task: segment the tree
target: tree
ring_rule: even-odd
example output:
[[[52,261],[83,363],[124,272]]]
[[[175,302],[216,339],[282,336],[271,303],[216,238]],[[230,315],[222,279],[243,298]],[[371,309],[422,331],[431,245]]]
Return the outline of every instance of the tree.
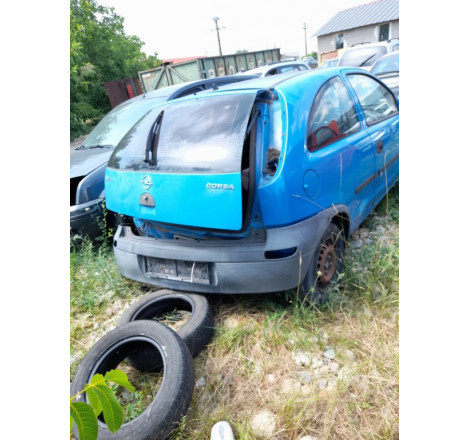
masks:
[[[312,52],[307,54],[306,56],[310,56],[317,60],[318,60],[318,56],[317,52],[313,51]]]
[[[102,83],[136,76],[138,71],[158,66],[161,62],[157,59],[157,53],[148,57],[141,49],[144,43],[135,35],[127,36],[124,31],[124,18],[116,14],[114,8],[110,8],[99,5],[95,0],[70,0],[70,120],[71,138],[89,131],[110,109],[109,101]]]

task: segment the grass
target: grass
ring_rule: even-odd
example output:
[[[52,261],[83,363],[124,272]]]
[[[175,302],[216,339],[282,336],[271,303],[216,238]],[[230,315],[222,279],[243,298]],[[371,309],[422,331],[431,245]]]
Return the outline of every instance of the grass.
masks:
[[[238,440],[249,440],[257,438],[252,418],[261,411],[268,411],[274,416],[275,428],[270,438],[281,440],[296,440],[305,435],[326,439],[398,439],[398,385],[399,369],[398,346],[398,255],[398,184],[389,195],[365,221],[350,241],[361,239],[364,244],[359,248],[347,246],[343,273],[328,304],[317,307],[298,300],[295,290],[271,295],[212,295],[208,297],[214,313],[215,329],[211,343],[194,359],[196,381],[203,376],[207,385],[195,388],[188,413],[170,439],[208,440],[213,423],[226,419],[231,425]],[[71,374],[75,371],[80,360],[97,339],[113,327],[126,307],[153,288],[129,281],[119,275],[110,249],[105,246],[94,248],[88,242],[71,251]],[[135,405],[127,411],[135,415],[143,403],[137,394]]]

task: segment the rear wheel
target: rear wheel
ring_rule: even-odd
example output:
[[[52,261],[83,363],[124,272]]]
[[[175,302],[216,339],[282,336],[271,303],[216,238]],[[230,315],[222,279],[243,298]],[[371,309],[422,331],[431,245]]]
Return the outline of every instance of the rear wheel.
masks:
[[[313,256],[311,265],[301,285],[302,296],[311,302],[322,304],[328,301],[330,293],[334,284],[337,280],[342,268],[344,250],[345,246],[344,235],[337,225],[331,223],[322,236]]]

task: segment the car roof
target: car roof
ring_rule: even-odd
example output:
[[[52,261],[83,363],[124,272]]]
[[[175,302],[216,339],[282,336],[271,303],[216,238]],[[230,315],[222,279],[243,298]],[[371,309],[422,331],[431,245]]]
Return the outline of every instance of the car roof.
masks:
[[[239,82],[249,80],[258,77],[255,75],[247,75],[243,76],[237,75],[229,75],[227,76],[222,76],[202,79],[169,86],[144,93],[124,102],[129,104],[129,103],[144,99],[164,98],[166,97],[168,101],[185,95],[193,90],[196,92],[210,88],[214,85],[223,84],[227,84],[233,82]]]
[[[288,72],[281,74],[253,79],[237,83],[233,83],[219,88],[215,93],[229,91],[233,92],[255,90],[260,91],[269,89],[290,90],[296,90],[304,81],[307,82],[315,81],[314,78],[318,78],[319,82],[323,82],[334,76],[338,76],[340,72],[349,73],[353,72],[367,74],[366,70],[354,67],[334,67],[323,69],[311,69],[304,71]],[[213,93],[213,91],[202,92],[205,93]]]
[[[305,74],[307,72],[311,71],[311,68],[307,71],[290,71],[285,73],[274,75],[262,77],[255,76],[254,78],[246,81],[228,84],[223,86],[218,89],[224,91],[251,90],[262,90],[269,89],[274,87],[280,83],[290,78]]]
[[[268,63],[264,65],[238,73],[238,75],[248,75],[254,73],[260,73],[264,72],[273,68],[279,67],[287,65],[302,65],[307,67],[310,68],[310,67],[307,62],[301,61],[293,60],[291,61],[285,61]]]

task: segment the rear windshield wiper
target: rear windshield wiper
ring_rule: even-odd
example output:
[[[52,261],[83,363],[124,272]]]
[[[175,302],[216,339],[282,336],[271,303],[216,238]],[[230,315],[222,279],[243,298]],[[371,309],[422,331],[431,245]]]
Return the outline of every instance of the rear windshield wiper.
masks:
[[[377,54],[372,54],[372,55],[365,59],[359,66],[360,67],[364,66],[368,61],[376,55]]]
[[[158,142],[161,124],[164,113],[163,109],[157,117],[153,124],[148,136],[145,154],[144,162],[154,165],[156,164],[156,151],[158,146]]]

